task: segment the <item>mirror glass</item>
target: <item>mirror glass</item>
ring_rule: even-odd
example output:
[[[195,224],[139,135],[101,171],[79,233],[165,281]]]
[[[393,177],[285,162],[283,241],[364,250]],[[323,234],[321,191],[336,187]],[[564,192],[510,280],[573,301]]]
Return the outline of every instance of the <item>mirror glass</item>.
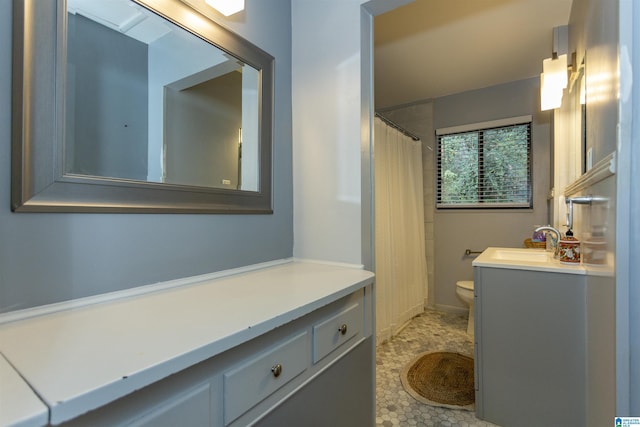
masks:
[[[585,64],[586,57],[585,57],[580,67],[578,82],[579,104],[579,108],[580,142],[582,157],[583,158],[582,173],[586,173],[588,171],[587,152],[587,138],[586,134],[587,130],[586,115],[586,87]]]
[[[572,69],[570,76],[570,82],[567,99],[568,105],[567,111],[569,123],[574,123],[570,129],[570,133],[572,149],[571,157],[575,158],[579,163],[574,166],[575,172],[571,178],[575,180],[588,171],[586,139],[586,88],[585,65],[586,57],[583,53],[582,61],[577,65],[576,55],[574,55]]]
[[[253,44],[224,28],[202,13],[179,0],[21,0],[14,3],[12,122],[12,210],[18,212],[226,213],[271,213],[273,90],[274,58]]]
[[[66,119],[64,173],[164,183],[258,191],[258,70],[211,44],[129,0],[68,0],[67,39]]]

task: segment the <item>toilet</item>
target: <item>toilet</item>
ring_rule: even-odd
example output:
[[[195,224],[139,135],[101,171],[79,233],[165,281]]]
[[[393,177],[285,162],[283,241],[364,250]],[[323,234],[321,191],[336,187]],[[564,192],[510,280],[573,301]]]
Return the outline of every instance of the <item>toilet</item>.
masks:
[[[474,281],[457,281],[456,284],[456,293],[460,299],[466,303],[469,307],[469,314],[468,321],[467,334],[474,336]]]

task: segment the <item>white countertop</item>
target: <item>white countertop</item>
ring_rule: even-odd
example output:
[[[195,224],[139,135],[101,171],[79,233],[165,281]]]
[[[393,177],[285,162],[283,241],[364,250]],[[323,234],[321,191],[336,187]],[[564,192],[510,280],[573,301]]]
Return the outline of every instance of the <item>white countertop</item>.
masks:
[[[33,427],[45,425],[48,420],[48,408],[37,396],[1,354],[0,356],[0,426],[8,426]]]
[[[554,258],[552,252],[548,252],[543,249],[515,248],[511,248],[489,247],[478,256],[471,264],[475,267],[486,267],[550,272],[570,274],[586,274],[586,269],[580,264],[565,264]]]
[[[0,325],[0,351],[50,408],[50,422],[57,423],[73,418],[229,349],[313,311],[372,282],[373,274],[361,269],[321,263],[296,261],[276,266],[145,295],[63,311],[43,316]]]

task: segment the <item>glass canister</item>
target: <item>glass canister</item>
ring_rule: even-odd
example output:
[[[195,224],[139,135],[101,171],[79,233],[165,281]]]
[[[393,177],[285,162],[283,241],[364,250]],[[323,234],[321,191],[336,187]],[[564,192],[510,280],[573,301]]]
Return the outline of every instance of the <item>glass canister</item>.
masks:
[[[584,264],[595,265],[605,265],[607,262],[607,243],[605,239],[601,237],[596,237],[589,240],[583,242],[583,252],[582,254]]]

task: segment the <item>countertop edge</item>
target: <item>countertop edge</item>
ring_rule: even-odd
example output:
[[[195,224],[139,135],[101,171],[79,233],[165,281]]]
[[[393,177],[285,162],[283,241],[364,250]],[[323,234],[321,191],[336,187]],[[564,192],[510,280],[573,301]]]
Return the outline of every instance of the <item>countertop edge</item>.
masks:
[[[499,263],[493,262],[479,262],[471,264],[474,267],[492,268],[501,269],[509,269],[527,271],[536,271],[563,274],[586,275],[586,269],[578,266],[570,266],[570,268],[537,266],[529,265],[523,265],[516,263],[510,263],[507,261],[503,261]]]
[[[504,259],[496,260],[490,258],[493,253],[500,250],[524,252],[531,251],[544,252],[536,249],[522,248],[494,247],[487,247],[472,263],[473,267],[495,268],[502,269],[509,269],[527,271],[535,271],[564,274],[585,275],[587,274],[586,268],[580,264],[575,265],[569,264],[563,264],[556,260],[549,264],[537,263]]]

